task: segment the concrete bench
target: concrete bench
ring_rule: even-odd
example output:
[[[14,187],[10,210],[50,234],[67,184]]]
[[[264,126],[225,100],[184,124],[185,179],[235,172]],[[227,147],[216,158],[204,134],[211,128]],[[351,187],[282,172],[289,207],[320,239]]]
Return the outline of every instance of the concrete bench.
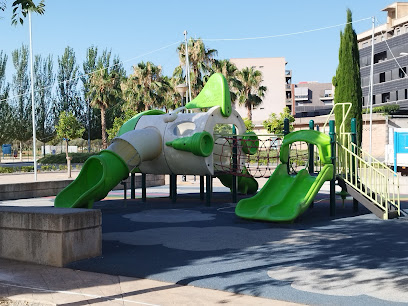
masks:
[[[71,262],[83,259],[100,256],[102,252],[102,229],[101,231],[102,218],[100,210],[42,207],[0,207],[0,257],[3,258],[60,267],[64,266]]]

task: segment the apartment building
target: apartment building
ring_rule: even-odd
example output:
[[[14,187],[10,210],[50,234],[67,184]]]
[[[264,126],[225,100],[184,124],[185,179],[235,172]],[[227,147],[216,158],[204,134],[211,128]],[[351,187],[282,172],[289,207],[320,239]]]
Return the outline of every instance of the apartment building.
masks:
[[[390,104],[398,104],[402,110],[408,110],[408,79],[407,75],[408,57],[408,2],[395,2],[382,10],[387,13],[387,22],[374,28],[374,54],[373,77],[373,92],[372,97],[373,103],[373,107]],[[372,28],[366,31],[357,35],[360,57],[360,68],[361,82],[363,97],[363,107],[368,107],[370,103],[369,95],[370,81],[371,55],[372,35]]]
[[[306,82],[301,82],[294,85],[294,100],[295,104],[294,113],[295,117],[311,117],[328,114],[331,110],[333,106],[334,93],[334,89],[332,83]]]
[[[262,103],[252,109],[252,121],[258,129],[262,127],[262,122],[268,118],[271,113],[276,113],[278,114],[283,111],[284,107],[287,106],[292,110],[294,101],[293,97],[292,72],[285,67],[287,63],[283,57],[278,57],[274,58],[233,58],[229,60],[236,65],[240,70],[246,67],[251,67],[262,72],[263,80],[261,85],[268,87]],[[246,108],[237,104],[235,108],[243,118],[248,117]]]

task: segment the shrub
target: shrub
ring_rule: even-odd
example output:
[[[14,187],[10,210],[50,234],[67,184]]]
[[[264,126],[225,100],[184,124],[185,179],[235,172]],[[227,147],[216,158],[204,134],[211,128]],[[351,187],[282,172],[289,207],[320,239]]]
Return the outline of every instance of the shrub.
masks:
[[[67,162],[65,153],[61,153],[59,154],[51,155],[47,155],[38,160],[39,164],[66,164]],[[95,153],[69,153],[72,158],[72,163],[83,163],[91,156],[97,154]]]
[[[15,171],[13,167],[0,167],[0,173],[13,173]]]
[[[29,172],[34,171],[34,166],[22,166],[21,169],[22,172]]]

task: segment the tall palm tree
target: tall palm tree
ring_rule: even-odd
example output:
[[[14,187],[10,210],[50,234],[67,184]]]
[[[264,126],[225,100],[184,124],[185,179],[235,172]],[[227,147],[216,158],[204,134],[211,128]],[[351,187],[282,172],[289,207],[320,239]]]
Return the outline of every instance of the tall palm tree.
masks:
[[[89,90],[87,94],[90,100],[90,106],[100,109],[101,113],[102,144],[103,148],[106,149],[107,147],[106,124],[105,115],[106,110],[111,106],[117,103],[120,99],[122,94],[120,85],[121,81],[118,73],[114,71],[108,72],[107,69],[101,69],[92,75],[90,79]]]
[[[237,77],[239,71],[235,64],[230,61],[231,60],[225,59],[223,60],[214,60],[213,64],[212,65],[212,69],[213,73],[222,73],[225,77],[228,83],[230,94],[232,104],[233,103],[235,103],[237,98],[237,94],[236,90],[240,85],[240,83]]]
[[[190,38],[188,42],[188,49],[189,63],[191,70],[190,77],[192,90],[192,94],[194,97],[198,95],[202,88],[204,84],[204,77],[210,74],[211,70],[211,66],[215,56],[218,54],[217,50],[211,49],[206,48],[201,38],[197,39]],[[185,44],[181,43],[177,49],[179,56],[181,66],[185,66],[186,61],[185,54]]]
[[[262,74],[259,70],[255,70],[252,68],[247,67],[238,72],[237,77],[239,81],[238,88],[239,105],[244,105],[247,109],[247,118],[252,121],[252,108],[262,103],[262,99],[267,89],[265,86],[261,86],[262,78]]]
[[[128,78],[122,87],[124,92],[125,98],[127,102],[125,106],[126,109],[139,110],[143,107],[145,111],[149,109],[153,106],[160,107],[163,101],[163,94],[167,89],[168,84],[163,77],[161,67],[155,65],[151,62],[142,62],[133,67],[134,71]]]

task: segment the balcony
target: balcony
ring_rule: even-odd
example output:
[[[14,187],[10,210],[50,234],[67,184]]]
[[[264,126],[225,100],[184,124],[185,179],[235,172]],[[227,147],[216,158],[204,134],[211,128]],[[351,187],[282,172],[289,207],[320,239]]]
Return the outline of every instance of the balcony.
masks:
[[[291,78],[292,76],[292,71],[290,70],[285,70],[285,74],[286,78]]]
[[[320,96],[320,100],[323,101],[327,101],[335,99],[333,98],[335,97],[331,94],[326,94],[322,96]]]
[[[292,86],[291,88],[291,86],[293,85],[289,84],[285,84],[285,87],[286,91],[291,91]]]
[[[295,101],[309,101],[309,96],[307,95],[299,95],[295,96]]]
[[[286,105],[292,105],[292,98],[286,98]]]

